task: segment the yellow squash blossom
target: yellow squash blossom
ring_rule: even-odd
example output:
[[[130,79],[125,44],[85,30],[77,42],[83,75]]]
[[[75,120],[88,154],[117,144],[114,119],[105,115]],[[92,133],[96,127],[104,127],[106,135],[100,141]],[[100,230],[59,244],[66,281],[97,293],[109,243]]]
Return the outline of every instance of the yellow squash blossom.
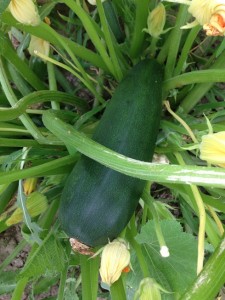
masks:
[[[39,215],[48,209],[48,203],[46,197],[42,194],[38,192],[34,192],[27,197],[26,206],[27,210],[31,217],[35,217]],[[23,218],[23,212],[21,208],[19,206],[8,219],[7,218],[6,225],[9,226],[22,222]]]
[[[130,258],[130,254],[128,245],[125,240],[121,239],[116,239],[105,246],[103,250],[101,260],[100,273],[102,281],[110,286],[116,281],[118,280],[121,275],[122,272],[126,272],[129,271]]]
[[[46,56],[49,56],[50,46],[49,42],[46,41],[42,39],[35,36],[31,36],[30,44],[29,45],[28,50],[30,54],[31,55],[35,55],[35,52],[42,54]]]
[[[168,2],[174,2],[189,5],[188,11],[195,19],[193,22],[182,27],[182,29],[192,28],[196,25],[201,25],[206,32],[206,35],[211,36],[225,36],[225,0],[165,0]]]
[[[147,32],[150,34],[150,35],[156,38],[157,38],[163,33],[163,29],[166,21],[166,11],[164,5],[161,3],[159,3],[149,14],[147,22],[148,26],[148,28],[143,30]]]
[[[206,161],[211,164],[216,165],[221,167],[225,167],[225,131],[222,131],[217,133],[204,135],[202,138],[202,141],[200,145],[200,157],[201,159]]]
[[[13,16],[17,21],[26,25],[29,25],[36,26],[40,23],[40,19],[37,8],[33,1],[31,0],[11,0],[11,1],[8,7],[9,10]]]

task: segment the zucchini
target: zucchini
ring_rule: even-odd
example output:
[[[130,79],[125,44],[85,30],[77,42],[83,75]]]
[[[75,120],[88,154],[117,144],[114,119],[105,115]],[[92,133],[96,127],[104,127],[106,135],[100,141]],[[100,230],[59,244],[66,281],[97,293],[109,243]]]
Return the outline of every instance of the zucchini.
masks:
[[[63,229],[69,236],[90,247],[102,245],[117,237],[129,221],[136,208],[145,185],[145,181],[125,175],[106,167],[91,159],[84,156],[81,156],[68,178],[62,193],[61,201],[59,211],[59,218]],[[112,98],[107,106],[105,111],[93,136],[93,140],[119,153],[129,157],[143,161],[150,161],[153,155],[156,140],[159,127],[162,103],[162,67],[154,60],[148,60],[146,59],[134,66],[125,78],[121,82],[116,89]]]

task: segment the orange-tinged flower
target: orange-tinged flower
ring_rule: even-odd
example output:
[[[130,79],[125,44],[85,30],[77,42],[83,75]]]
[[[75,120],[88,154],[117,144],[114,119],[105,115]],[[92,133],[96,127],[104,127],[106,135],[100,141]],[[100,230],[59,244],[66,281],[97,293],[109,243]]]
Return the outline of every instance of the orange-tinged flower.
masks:
[[[191,28],[198,24],[201,25],[206,32],[206,35],[213,36],[221,36],[225,35],[225,0],[191,0],[193,1],[187,0],[165,0],[171,2],[181,3],[189,5],[188,11],[195,19],[195,21],[180,28],[185,29]]]
[[[13,16],[17,21],[26,25],[29,25],[36,26],[40,23],[40,19],[37,8],[33,1],[31,0],[11,0],[11,1],[8,7],[9,10]]]
[[[104,248],[102,254],[101,260],[100,273],[102,281],[110,286],[111,285],[116,281],[118,280],[121,275],[122,272],[128,272],[129,270],[130,258],[130,254],[128,245],[125,240],[121,239],[117,239],[113,241],[108,243]]]
[[[200,157],[202,160],[206,160],[208,163],[222,167],[225,167],[225,131],[222,131],[217,133],[204,135],[202,138],[202,141],[200,145]]]

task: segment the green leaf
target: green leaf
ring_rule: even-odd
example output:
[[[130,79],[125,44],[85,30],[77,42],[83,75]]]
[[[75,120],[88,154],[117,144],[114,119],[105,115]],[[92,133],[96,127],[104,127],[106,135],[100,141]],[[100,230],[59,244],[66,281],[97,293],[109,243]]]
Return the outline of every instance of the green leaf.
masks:
[[[18,273],[19,272],[13,271],[7,271],[3,272],[0,272],[0,295],[12,292],[15,289],[16,285],[16,277]]]
[[[75,278],[68,278],[66,282],[66,284],[64,292],[64,300],[69,300],[71,299],[75,300],[79,300],[78,295],[75,293],[76,289],[77,282],[76,282]]]
[[[20,273],[18,278],[36,278],[42,275],[52,276],[62,271],[64,267],[64,263],[65,255],[62,247],[54,235],[51,235],[46,237],[41,246],[38,247],[35,252],[31,252],[30,256],[28,258],[24,267]]]
[[[181,294],[196,277],[197,253],[197,242],[193,236],[183,232],[179,222],[171,220],[165,220],[160,223],[165,240],[170,252],[170,256],[166,258],[160,255],[160,247],[156,235],[153,221],[149,221],[146,225],[142,227],[141,233],[136,238],[137,242],[143,245],[143,253],[146,259],[146,262],[149,268],[149,272],[154,279],[166,289],[176,293]]]
[[[3,13],[3,12],[8,6],[10,2],[10,0],[1,0],[0,10],[0,14]]]

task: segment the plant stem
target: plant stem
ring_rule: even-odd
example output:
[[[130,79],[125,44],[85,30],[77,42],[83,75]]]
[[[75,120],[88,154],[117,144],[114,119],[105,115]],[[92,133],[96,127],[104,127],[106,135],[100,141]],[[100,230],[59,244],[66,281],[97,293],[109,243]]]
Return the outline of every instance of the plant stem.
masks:
[[[66,170],[66,166],[68,166],[72,164],[77,160],[78,156],[76,155],[69,155],[46,163],[26,169],[21,170],[4,172],[5,171],[0,171],[0,176],[1,184],[7,183],[19,180],[20,179],[24,179],[29,177],[42,176],[46,175],[47,174],[51,174],[51,170],[56,170],[61,167],[65,170]],[[55,173],[53,174],[57,174],[59,173]]]
[[[206,218],[206,214],[204,204],[201,196],[198,189],[195,185],[191,184],[190,187],[191,190],[193,194],[198,210],[199,222],[198,241],[198,252],[197,269],[197,273],[198,275],[201,271],[203,267],[204,257],[204,252],[205,236]],[[179,153],[175,153],[176,157],[180,165],[185,165],[185,164],[182,157]]]
[[[199,191],[197,187],[193,185],[190,185],[192,191],[199,211],[199,222],[198,241],[198,253],[197,270],[197,274],[199,274],[203,267],[204,257],[204,251],[205,235],[206,215],[204,204],[200,195]]]
[[[213,207],[212,209],[212,207],[208,205],[206,206],[214,220],[217,225],[219,231],[221,235],[221,237],[224,233],[224,226],[221,221],[219,217],[217,215],[214,209]]]
[[[224,82],[225,80],[225,71],[218,68],[216,69],[203,70],[197,71],[193,71],[189,72],[176,76],[164,81],[163,86],[164,92],[168,91],[172,89],[181,87],[185,85],[197,83],[208,83],[212,84],[215,82]]]
[[[97,5],[101,23],[105,38],[106,45],[107,45],[114,70],[114,74],[115,74],[117,80],[120,81],[123,77],[123,73],[120,66],[116,53],[113,42],[108,25],[104,11],[103,5],[101,0],[97,0]]]
[[[182,49],[181,54],[179,58],[173,75],[175,76],[179,75],[182,71],[186,62],[192,46],[194,41],[195,41],[197,35],[201,29],[201,26],[197,26],[193,28],[188,35],[188,36]]]
[[[202,299],[207,300],[211,300],[215,299],[215,298],[218,293],[220,289],[224,284],[225,280],[225,235],[224,235],[220,243],[213,254],[211,255],[209,259],[206,263],[202,271],[197,278],[186,291],[182,297],[178,300],[197,300]]]
[[[137,0],[135,1],[136,5],[136,12],[134,28],[133,37],[131,41],[130,50],[130,56],[134,58],[136,58],[140,53],[141,52],[144,40],[145,32],[144,34],[143,30],[147,25],[148,10],[149,0]]]
[[[67,276],[68,264],[66,264],[65,267],[61,273],[60,279],[60,283],[58,293],[57,300],[63,300],[64,298],[64,293],[66,282]]]
[[[11,105],[15,105],[17,103],[17,99],[12,89],[8,79],[5,71],[3,62],[1,56],[0,58],[0,82],[2,86],[2,88],[8,100]],[[38,142],[42,143],[46,140],[45,139],[39,130],[29,117],[29,116],[25,114],[21,116],[20,115],[20,119],[23,124],[25,127],[30,133]]]
[[[60,35],[51,27],[45,23],[43,22],[39,24],[41,25],[35,26],[31,26],[22,24],[18,22],[12,17],[10,13],[5,12],[2,16],[2,21],[9,25],[9,26],[13,26],[21,30],[34,35],[41,38],[62,49],[62,45],[56,37],[57,35],[61,40],[68,45],[75,55],[79,57],[84,60],[89,62],[98,68],[102,68],[102,69],[107,71],[108,69],[100,56],[93,51],[90,50],[81,45],[74,42],[68,38],[64,37]]]
[[[55,67],[52,63],[48,62],[47,63],[48,78],[49,82],[49,90],[53,91],[57,91],[57,84],[55,74]],[[60,109],[60,107],[59,103],[55,102],[56,101],[51,101],[52,110],[53,109],[58,109],[56,110]]]
[[[167,79],[171,78],[174,72],[175,64],[176,64],[177,56],[179,49],[182,34],[182,30],[179,28],[185,23],[187,14],[187,8],[185,5],[181,5],[179,9],[179,11],[176,18],[176,23],[170,35],[170,45],[169,47],[168,56],[165,68],[165,79]]]
[[[135,160],[122,155],[103,146],[80,133],[72,126],[67,124],[55,116],[55,114],[51,111],[46,111],[43,115],[43,121],[46,127],[59,138],[65,140],[67,144],[75,147],[78,151],[104,165],[129,176],[149,181],[155,181],[163,183],[166,183],[193,184],[204,186],[212,186],[212,182],[214,187],[224,187],[225,181],[225,173],[222,168],[210,167],[189,166],[169,165],[151,163]],[[0,179],[1,177],[1,171],[0,173]]]
[[[115,77],[113,66],[109,56],[108,55],[104,45],[98,35],[96,28],[97,25],[93,27],[93,21],[89,16],[83,9],[83,8],[71,0],[64,0],[63,2],[78,16],[94,45],[98,51],[109,70]]]
[[[80,255],[81,274],[82,282],[82,300],[91,300],[92,298],[91,285],[90,270],[90,266],[89,257],[88,257],[84,255]]]
[[[21,279],[17,282],[17,283],[16,287],[12,295],[12,296],[11,300],[21,300],[23,295],[24,290],[28,282],[28,278],[26,277]]]
[[[162,231],[158,214],[155,208],[152,197],[151,197],[147,191],[148,190],[144,190],[142,197],[145,202],[148,206],[153,216],[155,230],[156,234],[160,247],[161,248],[164,246],[166,246],[166,244]]]
[[[205,83],[197,84],[188,94],[183,100],[181,103],[179,108],[178,109],[182,111],[184,113],[189,113],[191,110],[199,101],[209,90],[212,86],[213,86],[214,82],[209,82]],[[224,69],[225,65],[225,51],[223,51],[220,56],[219,56],[215,62],[210,68],[211,69]]]
[[[134,250],[138,260],[138,262],[140,266],[143,276],[144,277],[148,277],[149,275],[149,270],[147,265],[146,262],[145,258],[143,254],[141,245],[137,243],[130,229],[128,227],[126,233],[129,242]]]
[[[125,300],[126,298],[126,294],[123,283],[121,276],[117,281],[112,284],[110,288],[111,299],[114,300]]]
[[[187,123],[180,117],[175,113],[173,111],[170,107],[169,101],[164,101],[164,105],[165,105],[167,110],[180,124],[184,127],[194,143],[198,143],[198,141],[193,132]]]
[[[98,256],[89,259],[90,269],[90,274],[91,288],[91,292],[92,296],[91,300],[95,300],[97,299],[98,291],[99,268],[100,260],[99,254]]]

